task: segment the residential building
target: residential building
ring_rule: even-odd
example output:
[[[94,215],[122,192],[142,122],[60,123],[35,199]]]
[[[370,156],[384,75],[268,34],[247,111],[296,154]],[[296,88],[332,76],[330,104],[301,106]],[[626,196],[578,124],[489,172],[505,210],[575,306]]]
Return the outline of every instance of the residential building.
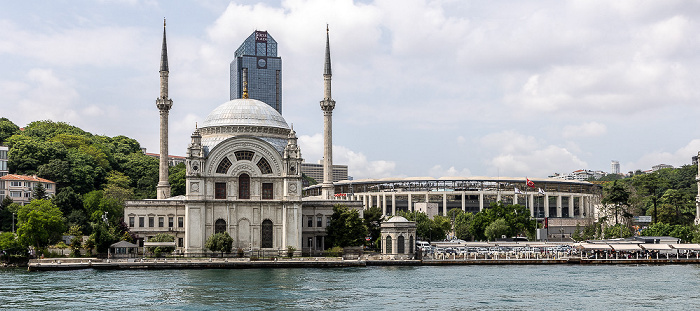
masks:
[[[52,181],[34,176],[30,176],[13,174],[10,174],[0,177],[0,196],[4,197],[9,196],[16,203],[23,205],[28,204],[32,199],[32,191],[38,184],[42,184],[46,190],[46,193],[48,197],[55,195],[56,191],[56,184]]]
[[[612,161],[611,164],[611,174],[620,174],[620,165],[619,161]]]
[[[180,163],[185,163],[185,157],[181,156],[169,155],[168,158],[168,162],[169,166],[175,166]],[[157,153],[150,153],[146,152],[146,148],[142,148],[143,153],[148,156],[158,159],[160,159],[160,155]]]
[[[258,31],[256,30],[241,44],[234,54],[234,58],[230,64],[230,100],[243,98],[244,89],[247,89],[247,93],[250,99],[254,99],[259,100],[273,107],[278,113],[282,114],[282,62],[281,58],[277,56],[277,43],[267,31]]]
[[[652,166],[652,170],[650,171],[654,172],[657,171],[661,169],[668,168],[673,168],[673,166],[671,165],[663,164],[660,164]]]
[[[9,174],[8,165],[9,156],[8,158],[9,148],[6,146],[0,146],[0,177],[4,176],[8,174]]]

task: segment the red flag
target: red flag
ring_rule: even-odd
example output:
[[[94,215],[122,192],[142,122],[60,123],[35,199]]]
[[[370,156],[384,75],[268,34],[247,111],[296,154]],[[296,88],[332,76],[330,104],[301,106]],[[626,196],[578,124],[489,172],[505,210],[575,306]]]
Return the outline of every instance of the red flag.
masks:
[[[526,182],[527,186],[533,188],[535,187],[534,182],[533,182],[527,178],[526,177]]]

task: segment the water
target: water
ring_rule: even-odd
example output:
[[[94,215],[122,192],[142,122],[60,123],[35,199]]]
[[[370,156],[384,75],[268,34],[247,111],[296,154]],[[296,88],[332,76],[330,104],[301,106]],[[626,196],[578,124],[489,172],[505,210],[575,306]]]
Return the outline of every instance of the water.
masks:
[[[700,265],[554,265],[520,266],[505,266],[391,267],[377,267],[318,269],[183,270],[150,270],[30,272],[20,269],[0,270],[0,307],[4,310],[107,310],[118,309],[141,310],[220,310],[231,309],[262,310],[298,310],[317,309],[360,310],[380,309],[391,310],[568,310],[595,309],[688,309],[696,307],[700,301]]]

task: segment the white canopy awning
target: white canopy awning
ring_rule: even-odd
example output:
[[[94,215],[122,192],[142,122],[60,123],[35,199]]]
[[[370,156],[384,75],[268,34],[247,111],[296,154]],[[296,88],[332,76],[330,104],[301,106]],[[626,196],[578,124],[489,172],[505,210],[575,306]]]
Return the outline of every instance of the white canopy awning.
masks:
[[[611,249],[610,245],[606,244],[599,244],[585,243],[581,243],[576,246],[576,247],[580,249],[587,250],[611,250]]]
[[[639,244],[608,244],[616,251],[638,251],[642,249],[639,246]]]
[[[700,250],[700,244],[670,244],[671,247],[675,249],[688,250]]]
[[[647,250],[672,250],[672,248],[667,244],[640,244],[641,247]]]

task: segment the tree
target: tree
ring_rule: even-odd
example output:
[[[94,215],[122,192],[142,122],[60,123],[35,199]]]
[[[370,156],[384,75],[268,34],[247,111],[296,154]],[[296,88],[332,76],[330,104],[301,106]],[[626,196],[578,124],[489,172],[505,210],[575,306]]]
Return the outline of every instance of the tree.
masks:
[[[621,212],[626,219],[631,216],[625,208],[625,207],[629,206],[629,192],[625,188],[623,184],[615,180],[612,186],[605,189],[605,194],[602,200],[603,204],[613,211],[615,218],[615,224],[619,224],[619,220],[618,217]]]
[[[6,260],[10,256],[19,256],[26,255],[27,251],[27,247],[22,245],[19,240],[14,233],[10,232],[0,233],[0,258],[5,257]]]
[[[466,241],[473,240],[473,236],[472,234],[471,227],[474,216],[474,214],[470,213],[461,213],[457,215],[455,220],[454,225],[455,236],[459,239],[466,240]]]
[[[171,195],[173,196],[186,195],[186,170],[185,163],[178,163],[177,165],[169,167],[169,182],[171,186]]]
[[[18,126],[8,119],[4,117],[0,117],[0,145],[3,145],[6,140],[12,136],[20,132],[20,130],[19,126]]]
[[[380,239],[381,233],[381,224],[384,220],[383,214],[381,208],[375,206],[365,210],[363,214],[363,221],[366,227],[367,227],[368,235],[370,238],[370,243],[376,243]]]
[[[499,218],[487,226],[485,230],[485,234],[488,239],[493,241],[509,233],[510,229],[505,219]]]
[[[5,196],[0,203],[0,231],[11,231],[13,223],[12,222],[14,217],[13,212],[10,208],[10,205],[14,203],[12,199],[8,196]]]
[[[657,222],[658,217],[657,212],[657,204],[659,197],[658,197],[660,189],[665,187],[664,183],[658,178],[660,176],[656,173],[652,173],[648,174],[644,174],[638,175],[633,178],[633,185],[635,185],[639,193],[644,196],[650,197],[653,207],[652,216],[652,222]]]
[[[425,213],[419,212],[405,212],[401,211],[396,214],[403,217],[410,221],[416,222],[416,234],[417,238],[427,241],[445,240],[448,231],[451,230],[451,221],[446,217],[436,215],[432,220]]]
[[[171,235],[164,233],[159,233],[153,237],[148,239],[148,242],[175,242],[175,237]],[[158,246],[156,247],[150,247],[148,248],[150,252],[154,253],[155,256],[159,258],[162,253],[170,253],[176,248],[173,246]]]
[[[233,243],[233,239],[228,233],[224,231],[210,236],[205,243],[205,247],[214,252],[221,252],[221,256],[223,257],[223,252],[227,253],[231,252]]]
[[[65,230],[65,221],[61,212],[50,200],[38,199],[40,200],[33,200],[30,204],[20,207],[17,214],[18,220],[18,224],[17,233],[20,241],[23,245],[32,246],[39,249],[47,246],[58,241]]]
[[[364,244],[367,231],[366,227],[359,215],[358,211],[354,209],[350,209],[344,205],[336,204],[333,209],[334,212],[331,217],[331,223],[326,228],[326,248],[337,247],[360,246]]]
[[[32,199],[35,200],[42,200],[47,198],[47,195],[46,190],[42,183],[37,183],[37,185],[33,188],[32,193]]]
[[[129,187],[130,181],[129,177],[120,172],[116,171],[111,171],[107,177],[107,183],[104,188],[104,198],[113,200],[123,207],[125,201],[133,198],[133,190]]]
[[[622,224],[615,224],[617,225],[606,227],[604,230],[604,234],[605,238],[609,239],[618,238],[626,238],[632,236],[630,229],[626,226]]]

